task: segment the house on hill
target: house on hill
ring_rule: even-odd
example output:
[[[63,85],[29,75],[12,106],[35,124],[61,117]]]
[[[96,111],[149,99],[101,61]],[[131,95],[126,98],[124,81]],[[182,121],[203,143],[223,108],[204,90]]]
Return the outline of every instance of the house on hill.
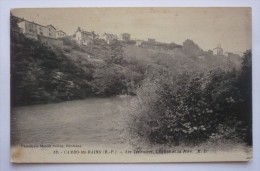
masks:
[[[125,41],[130,41],[131,39],[131,35],[128,33],[122,33],[120,36],[120,40]]]
[[[85,31],[79,27],[78,28],[75,33],[75,37],[76,41],[80,44],[87,45],[89,45],[93,43],[93,39],[99,38],[98,37],[97,33],[96,35],[94,31],[88,32],[89,31]]]
[[[115,40],[119,39],[117,37],[117,35],[106,33],[105,32],[102,36],[102,40],[103,39],[109,44],[114,40]]]
[[[49,33],[48,34],[48,29],[44,26],[36,23],[25,20],[23,20],[18,22],[18,27],[20,28],[20,32],[26,35],[26,37],[33,38],[31,39],[36,39],[37,41],[37,35],[39,35],[43,36],[48,37]]]
[[[56,28],[52,25],[50,25],[44,26],[34,22],[28,21],[23,19],[18,22],[18,26],[20,29],[21,33],[29,35],[31,36],[27,36],[36,39],[37,35],[46,37],[56,39]]]
[[[66,36],[66,33],[64,31],[60,30],[56,31],[56,38],[61,38]]]
[[[152,38],[148,38],[148,43],[155,44],[156,42],[156,40]]]
[[[223,49],[221,48],[221,44],[220,45],[219,43],[217,47],[213,49],[213,55],[223,55]]]
[[[63,44],[63,42],[62,41],[57,39],[56,34],[56,28],[52,25],[43,26],[43,25],[20,18],[14,16],[10,16],[17,18],[18,23],[17,24],[19,28],[21,33],[22,33],[28,38],[40,41],[45,44],[48,45],[57,45],[62,46]]]
[[[144,41],[145,40],[140,40],[139,39],[135,40],[136,44],[134,45],[138,46],[142,46],[142,44]]]
[[[47,25],[46,28],[48,29],[48,33],[49,33],[48,37],[53,38],[55,39],[56,37],[56,28],[52,25]]]

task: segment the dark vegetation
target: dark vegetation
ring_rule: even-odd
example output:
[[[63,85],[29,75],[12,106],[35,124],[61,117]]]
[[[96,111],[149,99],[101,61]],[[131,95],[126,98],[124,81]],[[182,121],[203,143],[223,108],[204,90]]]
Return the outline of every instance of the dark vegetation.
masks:
[[[144,141],[153,144],[172,144],[177,145],[181,143],[192,145],[209,140],[216,142],[225,140],[229,140],[237,142],[245,142],[250,145],[252,144],[252,81],[251,72],[252,74],[251,51],[246,51],[240,69],[232,68],[222,68],[193,72],[187,70],[177,75],[169,71],[165,70],[157,75],[153,74],[145,79],[142,85],[137,91],[137,96],[129,112],[130,118],[127,124],[130,135],[140,141]]]
[[[152,144],[172,144],[177,145],[181,143],[190,144],[199,143],[208,140],[234,140],[238,142],[247,142],[250,146],[252,142],[252,62],[251,51],[245,52],[243,59],[237,57],[229,58],[222,56],[215,56],[204,51],[191,40],[186,40],[182,46],[173,43],[166,47],[138,47],[129,43],[114,41],[108,45],[104,40],[94,40],[90,46],[79,45],[70,37],[62,38],[64,46],[60,47],[56,46],[50,47],[31,39],[27,39],[24,35],[20,34],[15,19],[11,19],[11,80],[12,106],[57,102],[76,99],[83,99],[89,97],[106,97],[123,94],[135,95],[132,105],[128,112],[129,118],[126,124],[130,138]]]
[[[37,41],[25,38],[22,34],[16,33],[18,34],[12,35],[11,52],[12,68],[12,92],[13,96],[12,101],[14,106],[21,105],[27,105],[41,103],[57,102],[66,100],[81,99],[88,97],[99,96],[106,97],[121,94],[135,94],[136,87],[143,78],[142,70],[136,66],[132,62],[128,62],[123,59],[123,52],[119,42],[116,41],[108,45],[103,44],[107,50],[105,52],[94,49],[88,49],[80,46],[72,41],[63,47],[48,47]],[[90,58],[91,52],[94,53],[96,51],[99,56],[107,56],[104,60],[100,59]]]

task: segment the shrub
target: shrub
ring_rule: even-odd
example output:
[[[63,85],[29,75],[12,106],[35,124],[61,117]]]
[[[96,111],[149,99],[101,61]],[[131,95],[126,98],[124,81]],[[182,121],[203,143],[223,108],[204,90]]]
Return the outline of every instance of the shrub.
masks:
[[[190,72],[185,72],[177,76],[168,72],[164,72],[155,76],[146,79],[141,87],[137,90],[137,97],[132,106],[129,122],[127,123],[130,136],[137,137],[141,140],[151,144],[172,144],[176,145],[180,143],[191,144],[200,143],[210,138],[214,135],[218,135],[224,139],[232,139],[235,141],[242,140],[247,141],[249,133],[251,129],[250,122],[242,118],[245,114],[249,121],[251,117],[250,104],[247,109],[243,107],[250,101],[250,92],[246,98],[241,87],[247,87],[251,84],[241,85],[241,80],[246,80],[239,78],[244,74],[237,70],[233,69],[226,71],[219,69],[215,69],[210,71],[194,73]]]
[[[115,95],[122,94],[126,89],[124,81],[125,81],[123,73],[121,71],[121,67],[120,67],[116,65],[110,65],[108,66],[104,66],[101,68],[95,70],[93,77],[92,85],[93,91],[94,92],[96,96],[101,96],[106,97]]]
[[[63,46],[63,50],[67,53],[70,53],[72,49],[70,46]]]

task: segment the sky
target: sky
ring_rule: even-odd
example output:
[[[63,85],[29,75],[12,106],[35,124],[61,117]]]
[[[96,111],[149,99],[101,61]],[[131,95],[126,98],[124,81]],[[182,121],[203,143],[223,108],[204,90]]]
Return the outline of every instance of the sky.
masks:
[[[104,33],[112,33],[118,35],[125,32],[130,33],[132,39],[140,39],[147,40],[147,38],[154,38],[160,42],[174,42],[181,45],[186,39],[190,39],[199,45],[202,49],[207,50],[215,48],[220,43],[225,52],[243,52],[248,49],[252,49],[252,37],[251,8],[214,8],[41,8],[13,9],[12,13],[16,16],[44,25],[52,24],[55,27],[62,30],[69,35],[74,34],[77,28],[80,27],[87,31],[94,31],[101,35]]]

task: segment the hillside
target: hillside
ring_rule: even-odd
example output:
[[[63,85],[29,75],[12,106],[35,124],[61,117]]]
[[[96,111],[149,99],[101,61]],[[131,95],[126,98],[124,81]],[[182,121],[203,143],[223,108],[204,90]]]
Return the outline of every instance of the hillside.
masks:
[[[202,53],[198,56],[193,56],[189,52],[185,52],[184,48],[177,48],[173,50],[157,50],[149,49],[132,45],[124,46],[124,51],[126,58],[126,60],[130,60],[135,59],[144,63],[148,65],[159,65],[167,68],[174,72],[193,71],[198,71],[208,70],[216,68],[229,69],[233,67],[236,68],[240,67],[242,59],[238,57],[229,58],[226,56],[219,56],[211,55],[205,52]]]
[[[183,71],[192,73],[200,71],[210,70],[219,67],[228,69],[239,66],[241,59],[237,58],[228,59],[226,56],[216,56],[205,54],[198,56],[186,51],[181,47],[166,50],[141,47],[129,44],[125,44],[115,41],[109,44],[102,40],[95,40],[91,46],[87,46],[79,45],[69,37],[63,39],[63,46],[45,46],[40,42],[25,38],[21,33],[19,35],[12,33],[11,49],[12,71],[12,83],[13,105],[23,105],[64,101],[65,100],[82,99],[89,97],[99,96],[104,97],[122,94],[135,94],[137,88],[142,85],[142,80],[150,76],[159,74],[166,71],[176,75],[182,73]]]
[[[131,63],[126,63],[123,58],[123,52],[121,46],[116,42],[109,45],[105,44],[96,44],[90,48],[85,46],[79,46],[75,44],[61,46],[47,46],[38,41],[26,38],[23,34],[11,33],[11,59],[12,105],[16,106],[23,105],[29,105],[33,104],[57,102],[76,99],[83,99],[87,97],[91,97],[100,96],[104,97],[122,94],[134,94],[136,87],[143,78],[143,73],[138,67],[134,67]]]

